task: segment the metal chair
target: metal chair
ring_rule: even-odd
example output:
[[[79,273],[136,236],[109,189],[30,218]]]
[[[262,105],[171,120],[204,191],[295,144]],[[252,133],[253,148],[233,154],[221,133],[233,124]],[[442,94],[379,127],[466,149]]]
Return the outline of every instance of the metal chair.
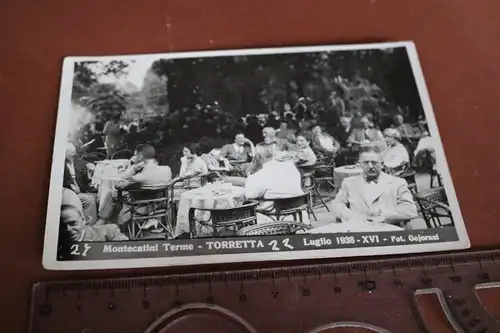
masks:
[[[308,212],[309,216],[313,216],[316,222],[318,220],[314,211],[314,207],[316,202],[316,198],[320,199],[322,205],[330,212],[329,208],[326,203],[322,198],[316,187],[316,182],[314,177],[314,173],[315,169],[313,164],[313,166],[299,166],[298,168],[301,174],[301,183],[303,191],[307,194]]]
[[[414,195],[415,200],[420,209],[420,211],[428,228],[437,227],[442,227],[443,225],[440,219],[443,218],[449,218],[453,227],[454,225],[454,220],[448,202],[446,195],[445,189],[442,187],[438,188],[433,188],[426,190],[420,192]]]
[[[308,194],[304,193],[303,195],[285,198],[265,199],[260,199],[260,202],[263,203],[267,202],[272,204],[267,209],[257,208],[256,211],[276,221],[280,221],[280,219],[289,215],[293,216],[294,220],[298,220],[302,223],[303,221],[302,212],[308,210]]]
[[[238,231],[238,236],[261,236],[284,235],[291,235],[295,234],[299,230],[310,230],[311,226],[305,224],[300,222],[294,221],[281,221],[277,222],[273,222],[255,225],[244,228]]]
[[[441,174],[440,175],[434,168],[430,170],[430,187],[433,188],[434,186],[434,181],[437,180],[437,183],[438,187],[443,187]]]
[[[415,159],[415,165],[418,171],[428,173],[430,174],[430,187],[433,188],[434,186],[434,181],[437,180],[437,187],[443,187],[441,175],[437,171],[435,168],[436,158],[434,149],[424,149],[418,153]]]
[[[319,158],[316,163],[314,172],[314,176],[316,184],[317,193],[320,193],[320,188],[323,183],[327,184],[329,188],[335,191],[334,176],[335,162],[332,156],[327,157]],[[330,195],[326,198],[330,199]]]
[[[106,159],[106,155],[102,153],[96,152],[89,152],[91,153],[86,153],[81,156],[81,159],[88,162],[93,163],[104,160]]]
[[[130,220],[126,222],[129,235],[129,239],[133,240],[140,239],[143,235],[144,227],[148,221],[152,219],[157,221],[160,226],[166,231],[163,237],[172,238],[174,234],[174,226],[171,211],[171,201],[169,193],[170,187],[166,186],[155,189],[133,189],[127,190],[128,195],[124,196],[120,190],[119,196],[124,204],[129,207],[131,216]]]
[[[212,237],[233,236],[241,229],[248,226],[255,225],[257,222],[256,207],[259,203],[258,201],[248,201],[239,207],[222,209],[217,208],[205,209],[190,208],[189,215],[190,232],[191,238],[195,238],[197,236],[196,223],[212,229]],[[195,215],[195,210],[202,211],[206,211],[210,212],[210,219],[206,221],[198,220]]]
[[[134,154],[133,150],[125,149],[124,150],[120,150],[112,154],[111,158],[112,160],[119,159],[130,159]]]
[[[405,179],[408,184],[408,187],[409,189],[412,193],[414,195],[418,192],[417,183],[416,185],[416,180],[415,175],[416,177],[416,173],[415,171],[410,169],[411,170],[408,170],[399,175],[399,177]]]

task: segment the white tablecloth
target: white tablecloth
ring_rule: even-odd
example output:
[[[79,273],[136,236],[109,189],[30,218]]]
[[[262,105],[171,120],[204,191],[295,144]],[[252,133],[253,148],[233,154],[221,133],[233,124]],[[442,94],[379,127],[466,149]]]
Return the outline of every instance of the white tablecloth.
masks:
[[[130,161],[126,159],[118,159],[114,160],[107,160],[99,161],[95,163],[95,168],[91,182],[93,186],[98,187],[100,184],[102,176],[106,173],[108,175],[114,172],[114,173],[118,174],[118,171],[126,169],[129,165]]]
[[[175,233],[175,236],[178,236],[185,232],[190,232],[189,221],[189,210],[192,208],[204,209],[219,208],[232,208],[241,206],[245,200],[245,191],[244,187],[234,186],[230,184],[224,184],[225,188],[222,193],[216,194],[217,190],[212,184],[208,184],[203,187],[183,192],[180,196],[177,215],[177,221]],[[208,212],[204,212],[200,211],[198,217],[204,220],[208,220],[210,216]],[[205,232],[205,230],[196,230],[198,235],[201,234],[197,231]]]
[[[112,191],[117,181],[121,179],[120,174],[125,171],[129,164],[129,160],[125,159],[119,159],[115,160],[106,160],[98,162],[96,166],[92,180],[93,186],[98,188],[98,193],[99,207],[103,207],[104,200],[108,193]]]

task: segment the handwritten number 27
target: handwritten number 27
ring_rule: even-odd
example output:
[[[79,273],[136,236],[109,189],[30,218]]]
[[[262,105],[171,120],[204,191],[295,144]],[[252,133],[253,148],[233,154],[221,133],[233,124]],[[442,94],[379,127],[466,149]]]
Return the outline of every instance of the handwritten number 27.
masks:
[[[72,244],[71,247],[71,255],[80,256],[86,256],[91,247],[91,246],[87,244],[83,244],[83,252],[80,253],[80,244]]]

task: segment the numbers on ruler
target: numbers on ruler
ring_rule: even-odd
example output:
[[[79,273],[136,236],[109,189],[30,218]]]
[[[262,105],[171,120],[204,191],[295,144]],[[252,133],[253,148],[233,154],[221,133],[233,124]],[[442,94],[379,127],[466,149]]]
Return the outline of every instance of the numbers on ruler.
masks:
[[[472,319],[468,324],[471,327],[476,327],[480,322],[481,321],[477,318]]]
[[[370,280],[366,280],[364,281],[360,281],[359,280],[358,285],[362,290],[372,292],[370,291],[376,290],[376,285],[375,281]]]
[[[427,277],[423,277],[421,280],[422,283],[426,286],[432,286],[433,282],[432,278]]]
[[[395,286],[399,287],[403,287],[404,284],[401,279],[395,279],[393,283]]]
[[[461,314],[463,317],[467,317],[472,314],[472,311],[469,309],[467,308],[463,310]]]
[[[51,314],[52,312],[52,307],[50,305],[46,304],[44,305],[42,305],[39,310],[40,314],[47,316]]]
[[[279,244],[277,240],[273,240],[269,242],[268,245],[271,246],[271,250],[275,251],[279,251],[283,249],[279,247]],[[290,242],[289,238],[286,238],[281,241],[281,245],[285,248],[290,249],[294,249],[294,247],[288,242]]]
[[[486,283],[490,282],[490,277],[488,273],[480,273],[479,272],[478,277],[481,283]]]
[[[91,245],[85,243],[83,244],[73,244],[71,245],[70,254],[74,256],[87,256],[88,251],[91,249]]]

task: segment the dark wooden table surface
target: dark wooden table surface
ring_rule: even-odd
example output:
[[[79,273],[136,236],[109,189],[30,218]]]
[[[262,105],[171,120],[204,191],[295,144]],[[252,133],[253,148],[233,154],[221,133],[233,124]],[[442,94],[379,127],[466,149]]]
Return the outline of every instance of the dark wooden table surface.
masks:
[[[2,295],[0,301],[3,327],[8,327],[10,332],[25,332],[27,328],[31,285],[40,280],[123,276],[129,274],[162,273],[174,271],[170,269],[94,272],[51,272],[43,270],[41,262],[47,195],[62,61],[63,57],[73,55],[106,55],[195,50],[386,41],[412,40],[416,43],[453,178],[474,249],[498,247],[500,243],[500,187],[496,184],[500,178],[500,160],[497,146],[500,118],[500,0],[411,0],[319,0],[315,1],[273,0],[268,1],[248,0],[150,0],[146,1],[116,0],[59,1],[55,0],[4,0],[0,12],[0,40],[3,48],[0,54],[1,154],[2,195],[0,200],[2,215],[2,239],[0,243]]]

